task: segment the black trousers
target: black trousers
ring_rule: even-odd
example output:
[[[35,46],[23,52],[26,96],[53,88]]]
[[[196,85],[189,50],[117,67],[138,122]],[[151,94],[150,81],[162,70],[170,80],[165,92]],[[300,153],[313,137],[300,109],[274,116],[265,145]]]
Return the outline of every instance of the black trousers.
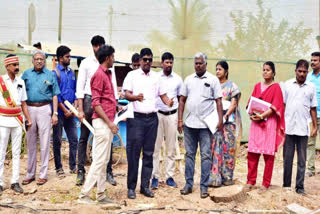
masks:
[[[296,180],[296,190],[299,189],[304,189],[304,182],[306,163],[306,153],[308,138],[308,136],[286,135],[283,152],[284,168],[283,187],[291,187],[292,173],[292,168],[295,150],[295,148],[297,149],[298,161]]]
[[[82,123],[81,124],[81,131],[78,148],[78,171],[82,171],[85,172],[85,166],[84,168],[86,161],[86,154],[88,139],[90,134],[90,130]],[[92,118],[93,110],[91,107],[91,96],[85,95],[83,102],[83,110],[85,115],[85,119],[92,125]],[[107,173],[112,173],[112,148],[111,150],[110,159],[107,166]]]
[[[153,167],[153,155],[155,143],[157,135],[158,123],[158,118],[156,113],[152,113],[147,115],[142,115],[135,113],[134,118],[127,119],[127,145],[126,149],[127,153],[128,168],[127,185],[128,189],[136,189],[138,173],[140,153],[143,152],[142,166],[141,179],[141,188],[149,188]]]

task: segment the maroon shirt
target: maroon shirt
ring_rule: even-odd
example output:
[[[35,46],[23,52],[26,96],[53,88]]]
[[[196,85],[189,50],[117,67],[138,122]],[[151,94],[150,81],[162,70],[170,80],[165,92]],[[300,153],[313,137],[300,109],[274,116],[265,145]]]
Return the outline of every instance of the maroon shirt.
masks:
[[[100,65],[95,73],[92,77],[90,83],[91,87],[92,99],[92,105],[93,111],[95,107],[96,106],[100,105],[107,116],[108,116],[109,120],[113,122],[115,117],[116,111],[116,104],[117,106],[116,100],[114,94],[114,89],[112,83],[112,75],[110,70],[108,70]],[[94,110],[93,112],[92,119],[99,118],[99,116]]]

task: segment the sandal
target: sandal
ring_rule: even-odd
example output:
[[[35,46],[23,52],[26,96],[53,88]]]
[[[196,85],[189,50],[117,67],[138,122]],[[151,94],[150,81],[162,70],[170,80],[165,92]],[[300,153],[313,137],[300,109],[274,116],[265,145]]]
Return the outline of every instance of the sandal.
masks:
[[[263,186],[259,188],[258,193],[261,194],[267,191],[269,191],[267,190],[269,189],[264,186]]]
[[[47,181],[47,179],[43,179],[39,178],[38,182],[37,180],[37,185],[42,185],[46,183]]]
[[[254,185],[250,184],[246,184],[244,188],[244,191],[247,192],[251,191],[253,189]]]
[[[35,181],[35,178],[31,178],[29,179],[27,178],[22,181],[22,185],[26,185],[31,183],[31,182]]]
[[[56,172],[57,176],[63,178],[61,177],[65,177],[65,173],[64,173],[63,169],[58,169]]]

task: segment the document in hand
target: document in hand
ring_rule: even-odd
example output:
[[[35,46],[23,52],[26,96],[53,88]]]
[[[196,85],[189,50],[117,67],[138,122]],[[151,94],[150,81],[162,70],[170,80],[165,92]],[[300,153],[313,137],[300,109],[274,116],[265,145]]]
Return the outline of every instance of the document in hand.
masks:
[[[219,122],[219,118],[217,109],[215,107],[214,111],[204,118],[203,120],[208,127],[212,134],[216,134],[215,133],[217,130],[217,128],[216,128]],[[223,123],[227,122],[226,121],[223,117]]]
[[[271,104],[267,102],[252,96],[251,96],[249,104],[247,109],[247,113],[250,115],[257,113],[261,114],[270,108]]]
[[[115,118],[114,120],[114,124],[116,124],[116,125],[121,121],[127,118],[134,118],[133,105],[131,101],[130,103],[123,107],[123,109],[117,113]]]

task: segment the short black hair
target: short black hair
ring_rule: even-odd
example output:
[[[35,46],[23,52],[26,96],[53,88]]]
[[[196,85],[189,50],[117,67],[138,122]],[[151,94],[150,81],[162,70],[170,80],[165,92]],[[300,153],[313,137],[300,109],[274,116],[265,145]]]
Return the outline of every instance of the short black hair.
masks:
[[[139,62],[140,55],[138,53],[134,53],[132,56],[131,60],[132,64],[134,62]]]
[[[304,59],[301,59],[297,61],[296,65],[296,69],[303,66],[304,67],[308,70],[309,66],[309,65],[308,61]]]
[[[102,36],[98,35],[94,36],[91,40],[91,42],[92,46],[96,46],[103,45],[105,44],[105,40]]]
[[[320,57],[320,52],[314,52],[310,55],[312,56],[316,56]]]
[[[141,48],[140,54],[140,58],[142,58],[144,56],[149,55],[153,56],[153,54],[150,48],[143,48],[142,50]]]
[[[7,58],[17,56],[14,54],[10,54],[5,57]]]
[[[229,72],[228,71],[229,67],[227,62],[223,60],[218,62],[217,61],[216,68],[219,64],[225,71],[226,72],[228,72],[227,76],[226,74],[226,79],[228,79]]]
[[[161,58],[162,62],[168,59],[169,60],[174,60],[174,58],[173,54],[170,53],[170,52],[167,52],[163,53],[163,54]]]
[[[57,59],[59,60],[60,57],[62,57],[68,53],[72,51],[71,50],[69,47],[62,45],[58,47],[56,51]]]
[[[105,61],[107,57],[112,55],[115,51],[115,49],[111,46],[107,45],[103,45],[98,49],[97,54],[98,60],[100,64],[101,64]]]

